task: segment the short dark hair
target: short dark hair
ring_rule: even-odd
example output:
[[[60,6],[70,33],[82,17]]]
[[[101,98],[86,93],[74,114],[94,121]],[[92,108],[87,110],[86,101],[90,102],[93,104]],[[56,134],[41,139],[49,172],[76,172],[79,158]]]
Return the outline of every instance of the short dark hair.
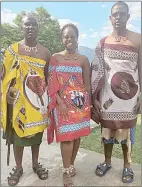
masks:
[[[113,5],[111,9],[111,13],[112,13],[112,9],[116,6],[118,5],[122,5],[126,7],[127,9],[128,14],[129,12],[129,7],[127,3],[126,5],[126,3],[122,1],[119,1],[117,2]]]
[[[61,30],[61,36],[62,36],[65,29],[69,27],[73,28],[76,34],[77,38],[79,37],[79,32],[77,27],[75,27],[77,26],[71,23],[68,24],[64,25]]]
[[[24,13],[22,17],[22,24],[23,22],[24,17],[25,18],[29,18],[30,17],[34,18],[37,22],[38,23],[37,19],[33,14],[28,12],[29,13]]]

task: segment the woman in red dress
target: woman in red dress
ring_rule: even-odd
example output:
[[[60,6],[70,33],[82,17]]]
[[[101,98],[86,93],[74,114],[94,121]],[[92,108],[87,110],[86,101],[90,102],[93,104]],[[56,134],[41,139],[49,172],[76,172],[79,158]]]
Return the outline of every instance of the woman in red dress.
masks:
[[[55,54],[51,58],[49,68],[49,75],[48,79],[49,85],[49,94],[51,98],[50,105],[53,109],[54,123],[49,127],[48,138],[51,137],[50,130],[55,130],[56,134],[56,141],[61,143],[61,153],[63,161],[63,182],[66,187],[73,186],[72,177],[76,174],[76,170],[74,166],[74,162],[77,154],[80,143],[80,137],[90,135],[90,97],[91,93],[90,78],[90,65],[87,57],[78,53],[77,51],[78,43],[78,38],[79,34],[78,30],[76,26],[72,24],[67,24],[62,28],[61,32],[62,42],[65,47],[65,50]],[[53,101],[53,95],[56,95],[56,105]]]

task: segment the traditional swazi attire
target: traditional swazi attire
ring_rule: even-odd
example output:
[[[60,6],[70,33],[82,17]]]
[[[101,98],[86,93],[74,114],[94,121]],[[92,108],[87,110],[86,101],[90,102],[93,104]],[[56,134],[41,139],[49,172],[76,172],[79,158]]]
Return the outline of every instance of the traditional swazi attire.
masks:
[[[131,160],[130,156],[131,150],[131,146],[134,142],[135,128],[140,106],[140,89],[138,71],[138,51],[135,47],[126,45],[118,44],[109,44],[105,43],[105,37],[98,44],[95,50],[94,58],[92,64],[92,86],[93,100],[98,99],[101,105],[101,113],[102,117],[99,119],[96,113],[96,121],[101,123],[102,129],[102,139],[104,143],[119,143],[119,142],[127,144],[128,148],[128,158],[130,162]]]
[[[9,124],[7,124],[8,111],[7,104],[6,96],[10,86],[12,82],[16,82],[13,84],[17,91],[16,95],[17,95],[13,105],[13,114],[12,125],[13,129],[12,138],[13,143],[19,146],[30,146],[34,144],[41,144],[43,132],[49,122],[47,109],[48,105],[48,99],[47,90],[44,77],[44,67],[46,63],[44,60],[39,59],[27,56],[23,56],[18,53],[18,43],[15,43],[8,48],[6,52],[3,65],[2,84],[2,88],[1,119],[2,125],[4,129],[4,137],[7,136],[7,131],[9,127]]]
[[[83,84],[82,71],[82,67],[73,63],[69,62],[68,64],[60,62],[58,63],[55,58],[56,57],[52,57],[50,61],[48,82],[49,82],[48,87],[50,99],[49,103],[49,107],[53,114],[53,120],[51,124],[48,129],[48,136],[50,137],[49,143],[53,142],[53,138],[51,138],[51,133],[50,133],[51,131],[53,136],[53,132],[55,129],[56,135],[56,141],[58,142],[67,141],[71,141],[83,136],[86,136],[90,134],[90,106],[89,95],[85,89],[84,85]],[[65,119],[64,118],[60,113],[58,104],[56,104],[56,95],[57,91],[67,108],[68,108],[69,120]]]

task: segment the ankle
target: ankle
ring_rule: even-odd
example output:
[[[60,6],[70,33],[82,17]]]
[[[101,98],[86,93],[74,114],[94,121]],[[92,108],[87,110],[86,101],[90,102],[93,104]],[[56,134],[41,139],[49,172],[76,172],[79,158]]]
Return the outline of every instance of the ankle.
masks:
[[[130,163],[124,163],[124,168],[130,168]]]
[[[105,159],[105,163],[111,165],[111,159]]]
[[[63,175],[64,174],[70,174],[70,167],[66,168],[62,168]]]
[[[74,166],[74,163],[71,163],[70,166]]]
[[[33,167],[37,167],[39,164],[40,163],[36,162],[32,164]]]
[[[18,165],[17,164],[16,169],[22,169],[23,168],[22,165]]]

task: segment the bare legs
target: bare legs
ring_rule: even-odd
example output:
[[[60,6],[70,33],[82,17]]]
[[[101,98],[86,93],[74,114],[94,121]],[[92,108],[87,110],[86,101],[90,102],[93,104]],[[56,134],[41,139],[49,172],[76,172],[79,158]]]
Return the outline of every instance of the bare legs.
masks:
[[[101,164],[101,168],[97,168],[96,170],[96,174],[99,176],[103,176],[107,171],[110,167],[111,163],[111,158],[112,154],[113,144],[104,144],[104,151],[105,159],[104,163]],[[102,169],[103,168],[105,169]]]
[[[105,159],[105,163],[110,164],[111,164],[111,159],[113,147],[113,144],[104,144],[104,149]]]
[[[104,148],[105,160],[106,163],[111,164],[111,158],[112,154],[113,144],[104,144]],[[125,167],[129,168],[130,167],[130,163],[128,162],[128,158],[127,154],[128,152],[128,148],[126,144],[122,144],[122,148],[124,161],[124,169]]]
[[[105,162],[108,166],[111,165],[111,159],[113,147],[113,144],[104,144],[104,151],[105,159],[104,164]],[[124,168],[130,168],[130,163],[129,163],[127,154],[128,152],[128,148],[126,144],[122,144],[122,148],[124,161]],[[97,175],[102,176],[103,176],[104,171],[103,170],[99,168],[99,169],[96,170],[97,174]],[[126,176],[128,177],[122,177],[126,180],[130,180],[131,176]],[[106,165],[102,165],[101,167],[107,167]]]
[[[14,155],[16,164],[16,169],[13,169],[14,175],[11,174],[10,178],[9,176],[8,179],[8,184],[11,186],[15,186],[17,183],[18,185],[19,179],[22,175],[23,174],[22,163],[23,153],[24,147],[21,147],[14,145],[13,146]]]
[[[60,147],[61,145],[61,153],[63,162],[63,166],[65,170],[64,175],[63,173],[64,186],[71,186],[73,185],[71,177],[71,174],[69,172],[69,167],[72,165],[74,165],[74,162],[79,148],[80,142],[80,138],[78,139],[73,141],[61,142]]]
[[[14,157],[15,157],[16,169],[13,170],[16,176],[17,176],[15,179],[14,175],[9,178],[8,180],[8,184],[11,186],[12,186],[16,185],[19,181],[20,176],[22,176],[23,172],[22,166],[22,162],[24,147],[20,147],[20,146],[13,145]],[[39,150],[39,145],[35,145],[31,147],[32,155],[32,163],[33,167],[34,167],[38,166],[38,162]]]
[[[74,165],[74,162],[78,151],[80,144],[80,139],[81,141],[80,137],[79,139],[74,140],[73,149],[71,160],[71,165]]]
[[[130,163],[129,163],[127,154],[128,152],[128,148],[126,144],[122,144],[123,155],[124,161],[124,168],[130,168]]]
[[[71,164],[71,160],[73,151],[73,147],[74,143],[73,141],[69,141],[65,142],[61,142],[60,146],[61,144],[61,152],[63,163],[64,168],[69,168],[70,164]]]
[[[22,168],[22,163],[23,153],[24,147],[20,147],[15,145],[13,145],[14,154],[16,165],[17,168],[19,168],[17,169]],[[39,150],[39,145],[33,145],[35,146],[31,146],[32,158],[32,163],[33,167],[36,167],[38,164]]]
[[[32,163],[33,167],[37,167],[38,165],[39,149],[40,146],[38,145],[33,145],[35,146],[31,146],[32,156]]]
[[[68,168],[70,165],[74,165],[74,162],[80,145],[80,139],[81,138],[77,139],[73,141],[61,142],[60,147],[61,145],[61,153],[63,161],[63,164],[64,168]]]
[[[16,166],[18,169],[22,168],[22,163],[23,153],[24,147],[20,147],[15,145],[13,145],[14,156],[15,158]]]

